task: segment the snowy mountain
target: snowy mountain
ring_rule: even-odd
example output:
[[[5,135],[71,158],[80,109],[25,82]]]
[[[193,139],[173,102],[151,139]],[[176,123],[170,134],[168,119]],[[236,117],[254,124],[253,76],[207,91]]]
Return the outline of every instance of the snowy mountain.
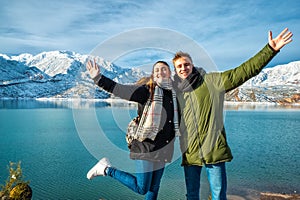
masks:
[[[96,87],[85,68],[86,60],[92,57],[86,55],[82,55],[68,51],[52,51],[50,52],[44,52],[34,56],[30,54],[23,54],[16,56],[8,56],[0,53],[0,98],[74,98],[106,98],[110,95]],[[97,57],[95,58],[100,67],[103,74],[117,82],[126,84],[135,82],[142,77],[146,76],[146,74],[138,69],[127,69],[119,67],[101,58]]]
[[[227,101],[244,102],[270,102],[282,104],[288,104],[293,103],[300,104],[300,61],[296,61],[287,64],[274,66],[276,67],[263,69],[258,75],[252,78],[239,87],[234,90],[227,93],[226,98]]]
[[[100,90],[93,82],[90,78],[85,68],[86,61],[92,57],[88,55],[81,55],[77,53],[69,51],[52,51],[50,52],[43,52],[37,55],[25,54],[21,54],[17,56],[8,56],[0,53],[0,98],[69,98],[104,99],[109,97],[109,94]],[[287,64],[263,69],[261,73],[234,90],[226,93],[226,101],[245,102],[272,102],[283,103],[281,102],[299,103],[300,89],[300,61],[296,61]],[[101,67],[101,73],[117,82],[125,84],[133,83],[142,77],[147,76],[146,73],[136,68],[121,68],[99,57],[95,57],[96,61]]]
[[[299,85],[300,83],[300,61],[296,61],[288,64],[280,65],[270,68],[266,68],[261,71],[258,75],[249,80],[245,83],[244,82],[243,87],[247,87],[252,86],[259,87],[263,86],[265,87],[269,86],[288,85]]]

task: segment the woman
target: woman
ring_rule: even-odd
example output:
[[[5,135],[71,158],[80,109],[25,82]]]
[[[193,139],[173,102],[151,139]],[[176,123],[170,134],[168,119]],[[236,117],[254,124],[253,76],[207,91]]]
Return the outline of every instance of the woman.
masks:
[[[96,176],[109,176],[117,180],[135,192],[140,194],[145,195],[145,199],[157,199],[159,189],[162,176],[164,171],[165,163],[170,162],[173,155],[175,135],[179,135],[178,128],[178,118],[177,105],[175,93],[172,88],[171,73],[169,65],[163,61],[156,62],[153,66],[152,73],[148,82],[144,85],[125,85],[119,84],[100,74],[100,70],[94,59],[94,62],[88,60],[87,67],[91,77],[98,86],[107,91],[123,99],[138,102],[138,113],[140,117],[140,125],[137,132],[137,138],[132,141],[130,149],[130,158],[136,161],[137,172],[135,175],[113,168],[107,158],[102,159],[87,173],[87,178],[91,179]]]

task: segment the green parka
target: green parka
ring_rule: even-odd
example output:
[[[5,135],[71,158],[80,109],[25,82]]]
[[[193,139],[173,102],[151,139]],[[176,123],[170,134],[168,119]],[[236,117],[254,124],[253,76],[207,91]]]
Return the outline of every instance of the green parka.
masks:
[[[258,74],[277,53],[267,44],[264,48],[253,57],[238,67],[224,72],[217,72],[205,74],[198,73],[192,81],[190,89],[182,89],[182,87],[177,87],[183,82],[176,74],[174,80],[175,89],[177,90],[177,96],[181,113],[180,132],[181,132],[180,143],[183,156],[182,159],[182,165],[195,165],[202,166],[205,164],[215,164],[221,162],[226,162],[231,161],[233,157],[230,149],[227,143],[226,134],[224,127],[223,112],[224,99],[225,93],[241,85],[249,79]]]

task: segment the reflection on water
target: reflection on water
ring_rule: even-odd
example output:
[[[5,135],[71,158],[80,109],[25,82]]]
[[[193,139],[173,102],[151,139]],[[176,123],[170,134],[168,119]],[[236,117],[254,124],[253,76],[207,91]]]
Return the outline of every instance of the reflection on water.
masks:
[[[290,109],[295,110],[300,109],[300,105],[294,104],[293,106],[292,104],[288,105],[282,105],[271,103],[261,103],[243,102],[225,102],[224,109],[227,110],[281,110]]]
[[[21,109],[44,108],[56,108],[79,109],[85,109],[97,107],[121,107],[136,106],[135,102],[130,102],[125,100],[117,99],[58,99],[43,98],[39,99],[0,99],[0,109]],[[256,103],[242,102],[244,103],[236,102],[225,102],[224,109],[227,110],[283,110],[285,109],[300,110],[300,105],[295,104],[293,105],[283,105],[267,103]]]
[[[134,102],[130,102],[122,100],[118,100],[92,99],[93,100],[85,99],[0,99],[0,109],[31,109],[36,108],[56,108],[77,109],[85,109],[97,107],[108,107],[106,106],[122,107],[135,106]]]

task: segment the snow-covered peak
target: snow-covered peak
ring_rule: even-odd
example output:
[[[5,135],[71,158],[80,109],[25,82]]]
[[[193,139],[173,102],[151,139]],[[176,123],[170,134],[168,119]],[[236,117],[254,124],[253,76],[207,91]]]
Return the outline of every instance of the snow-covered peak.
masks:
[[[11,58],[9,59],[14,60],[20,62],[26,63],[28,59],[29,60],[32,59],[33,55],[28,53],[25,53],[21,54],[17,56],[11,56]]]
[[[0,52],[0,58],[2,58],[6,60],[10,60],[11,59],[8,55],[4,54],[1,54]]]
[[[300,84],[300,61],[295,61],[287,64],[279,65],[276,66],[271,68],[266,68],[261,71],[258,75],[252,78],[245,83],[244,82],[243,87],[250,87],[248,86],[255,87],[264,86],[264,87],[268,86],[289,85]]]
[[[29,54],[22,54],[18,56],[13,56],[12,59],[17,61],[22,62],[28,66],[32,66],[36,67],[46,74],[50,76],[54,76],[58,74],[67,74],[68,72],[69,67],[71,66],[73,62],[79,60],[79,55],[75,54],[74,52],[66,51],[52,51],[48,52],[43,52],[34,56],[33,56]]]
[[[86,98],[92,98],[107,97],[107,94],[103,96],[102,92],[92,92],[91,89],[95,90],[96,86],[90,78],[86,69],[85,66],[88,59],[95,59],[100,67],[101,73],[114,80],[120,83],[131,83],[135,82],[141,77],[145,76],[145,73],[135,71],[137,70],[126,68],[121,68],[108,61],[107,61],[100,57],[93,57],[89,55],[81,55],[77,53],[69,51],[51,51],[49,52],[43,52],[34,56],[30,54],[22,54],[15,56],[0,55],[0,69],[1,73],[0,78],[0,86],[4,89],[0,91],[0,97],[28,97],[32,98],[41,97],[60,97],[64,98],[72,96],[78,96]]]

